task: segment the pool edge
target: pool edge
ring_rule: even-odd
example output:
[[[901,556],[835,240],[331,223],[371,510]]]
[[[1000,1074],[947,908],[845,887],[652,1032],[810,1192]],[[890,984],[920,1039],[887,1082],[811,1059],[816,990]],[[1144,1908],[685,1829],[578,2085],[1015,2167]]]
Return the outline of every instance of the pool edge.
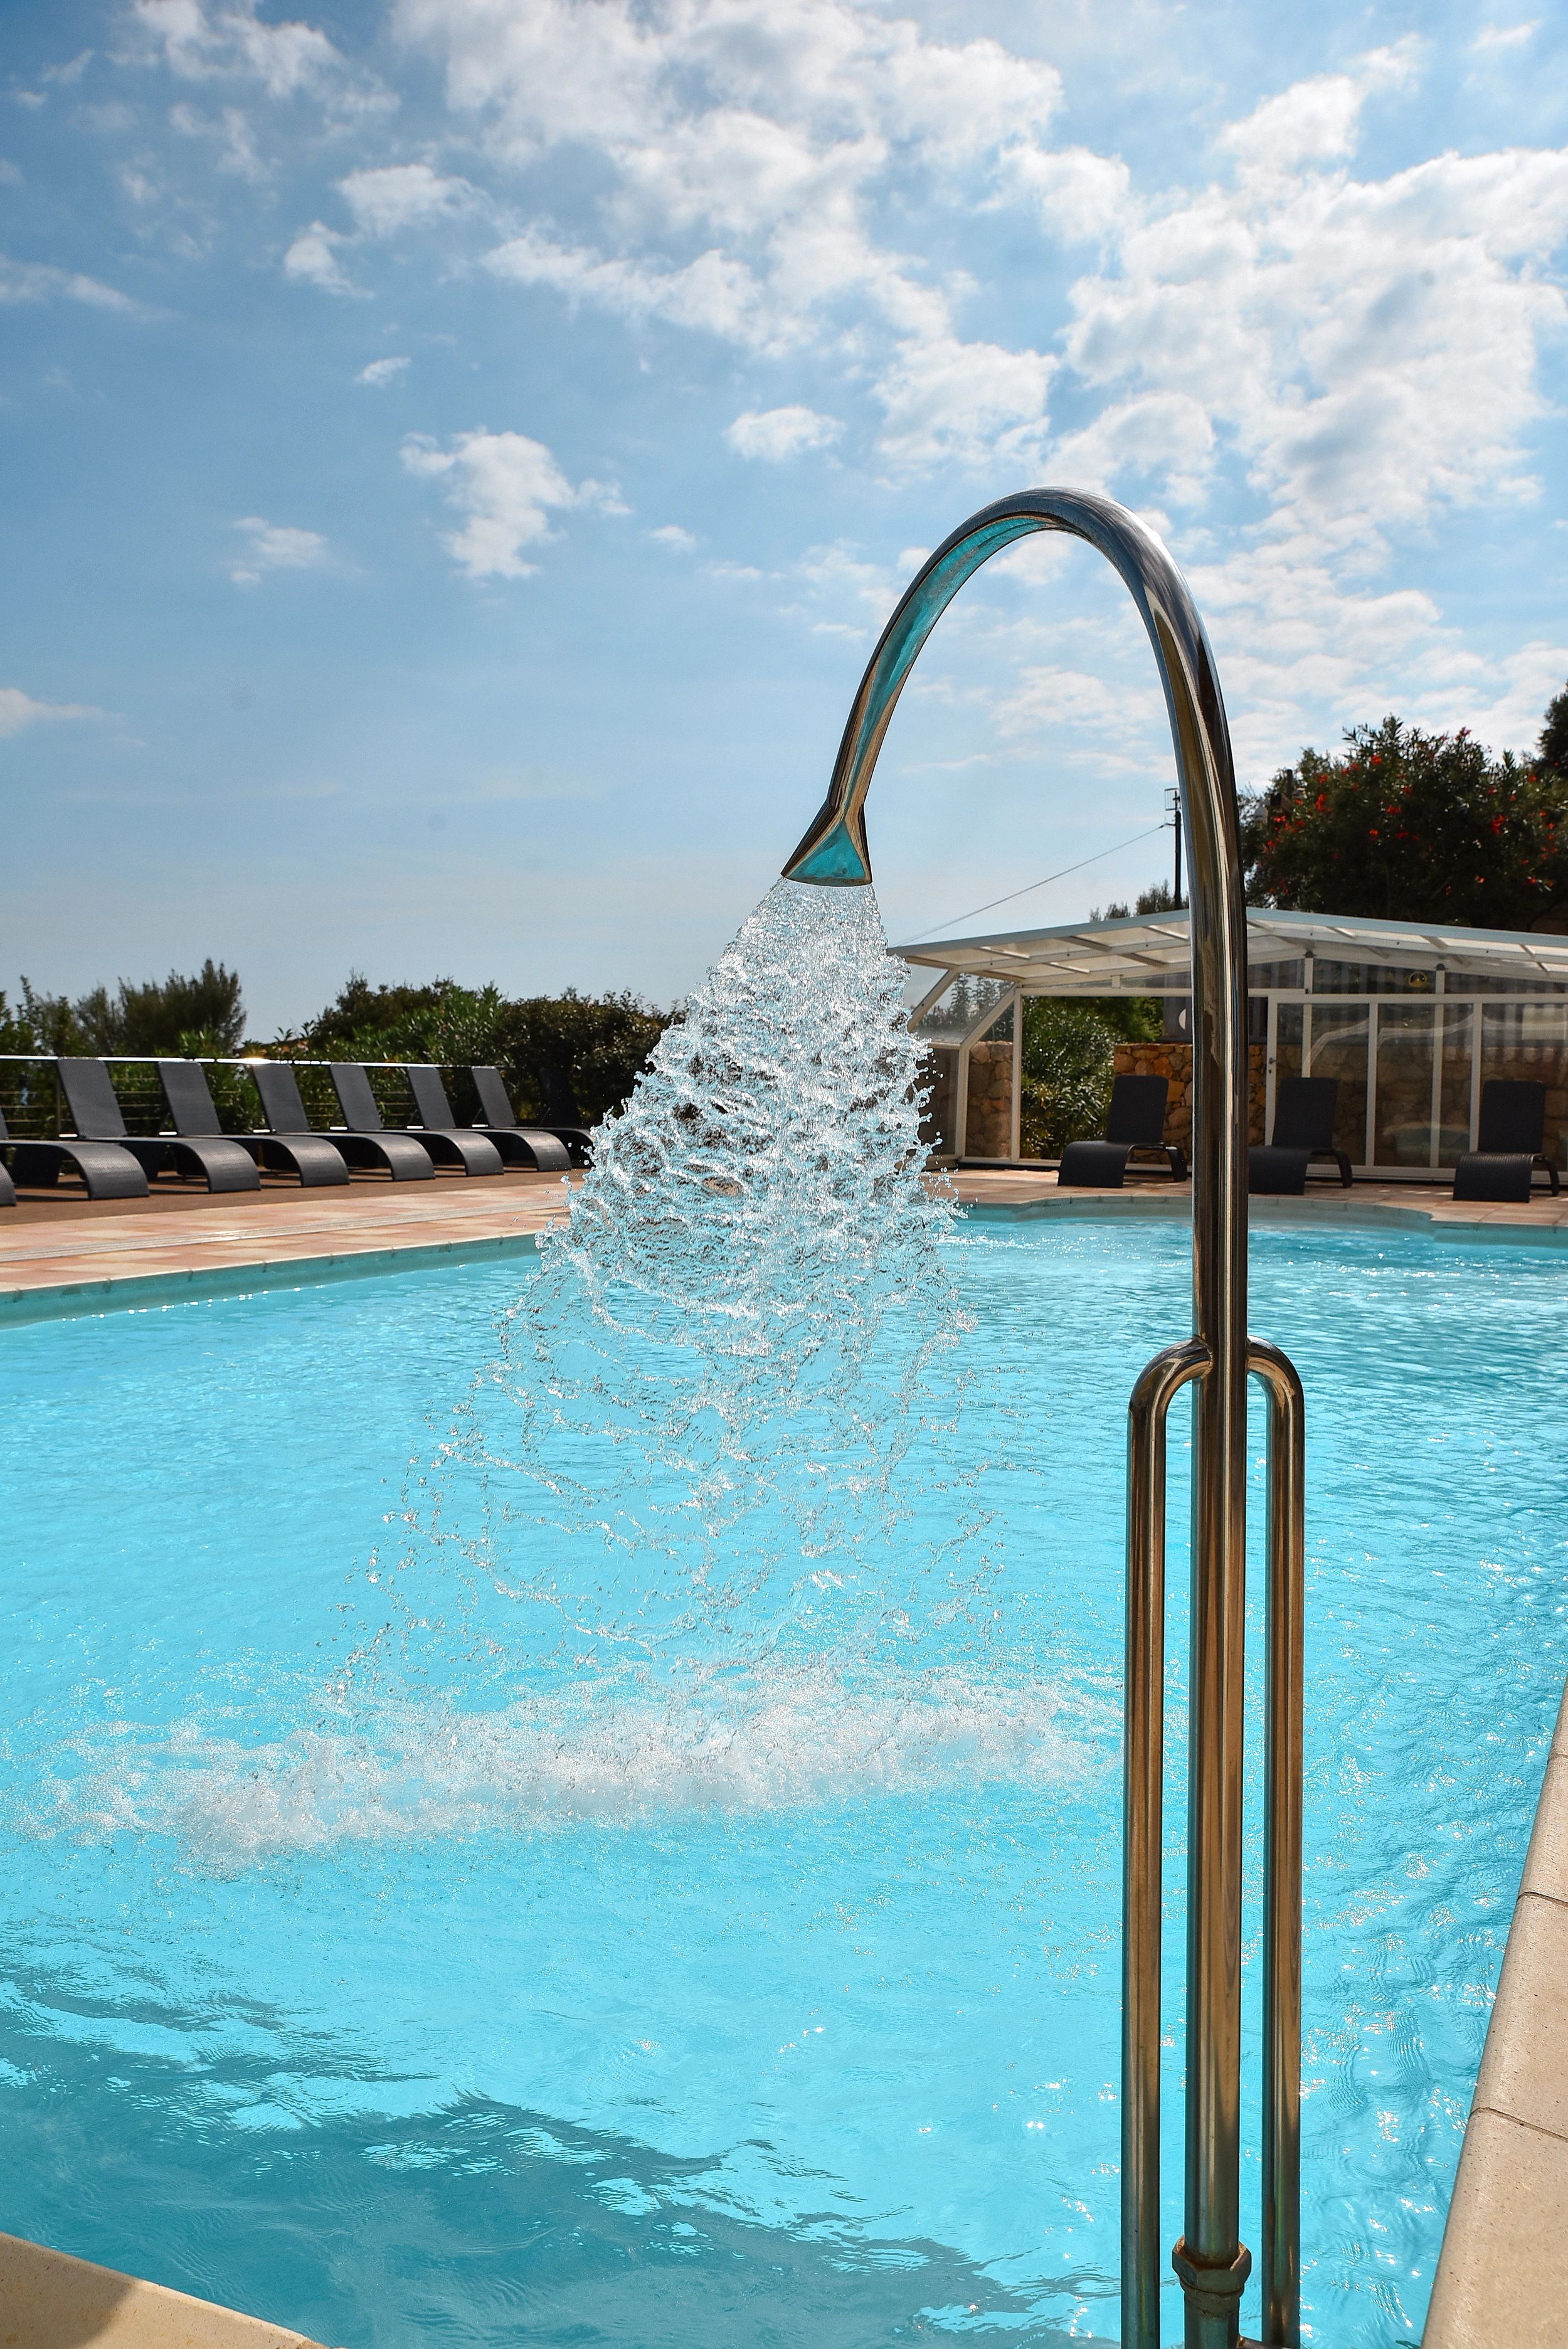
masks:
[[[265,1291],[320,1285],[464,1263],[491,1261],[537,1252],[538,1234],[514,1233],[476,1238],[268,1259],[252,1263],[201,1265],[143,1275],[128,1275],[0,1291],[0,1328],[129,1310],[157,1309],[171,1304],[208,1301]]]
[[[1477,2343],[1507,2340],[1512,2349],[1547,2349],[1563,2340],[1568,2295],[1568,1692],[1564,1691],[1510,1930],[1422,2335],[1423,2349],[1474,2349]]]
[[[317,2349],[317,2345],[290,2328],[9,2235],[0,2233],[0,2296],[7,2349],[76,2349],[88,2342],[97,2349]]]

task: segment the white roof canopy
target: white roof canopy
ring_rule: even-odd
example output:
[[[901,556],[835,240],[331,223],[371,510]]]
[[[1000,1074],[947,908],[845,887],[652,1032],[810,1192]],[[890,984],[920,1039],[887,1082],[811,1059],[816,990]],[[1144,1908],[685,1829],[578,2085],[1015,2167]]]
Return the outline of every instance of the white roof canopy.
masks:
[[[991,978],[1030,993],[1063,995],[1126,991],[1186,993],[1191,986],[1190,914],[1181,911],[990,936],[908,944],[892,950],[911,964]],[[1331,916],[1248,909],[1249,965],[1277,965],[1309,955],[1335,962],[1436,970],[1534,988],[1543,982],[1568,987],[1568,936],[1377,921]]]

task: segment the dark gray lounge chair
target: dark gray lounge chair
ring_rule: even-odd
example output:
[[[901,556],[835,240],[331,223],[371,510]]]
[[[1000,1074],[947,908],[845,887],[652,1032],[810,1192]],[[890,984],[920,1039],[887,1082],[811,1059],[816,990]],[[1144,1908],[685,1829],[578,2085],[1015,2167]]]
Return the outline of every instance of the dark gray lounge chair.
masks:
[[[411,1137],[380,1131],[351,1132],[335,1129],[326,1137],[350,1167],[384,1167],[394,1180],[431,1179],[435,1172],[429,1154]],[[291,1143],[313,1134],[294,1070],[286,1062],[257,1061],[248,1064],[260,1098],[266,1124],[272,1134]]]
[[[309,1131],[296,1134],[247,1133],[232,1137],[265,1171],[296,1174],[303,1186],[341,1185],[350,1181],[348,1167],[342,1154],[328,1137]],[[217,1136],[222,1132],[205,1071],[195,1061],[170,1061],[156,1063],[177,1133],[185,1138]]]
[[[561,1171],[572,1165],[586,1165],[592,1159],[592,1137],[586,1130],[576,1126],[547,1127],[520,1125],[498,1067],[473,1065],[470,1071],[486,1123],[483,1128],[511,1164],[531,1165],[542,1170]]]
[[[458,1166],[469,1175],[500,1175],[504,1170],[499,1154],[481,1135],[449,1124],[438,1127],[426,1124],[415,1129],[386,1129],[364,1064],[331,1063],[331,1076],[345,1119],[365,1133],[394,1138],[404,1133],[427,1152],[433,1162],[447,1166]]]
[[[1185,1181],[1189,1173],[1184,1154],[1177,1145],[1165,1143],[1163,1136],[1170,1082],[1163,1076],[1123,1074],[1114,1078],[1105,1139],[1070,1143],[1063,1151],[1058,1172],[1059,1186],[1124,1187],[1128,1160],[1135,1150],[1165,1156],[1173,1180]]]
[[[429,1064],[404,1064],[404,1072],[408,1081],[420,1123],[411,1130],[422,1139],[427,1133],[445,1135],[449,1139],[480,1143],[504,1165],[520,1162],[505,1146],[505,1137],[480,1128],[458,1124],[438,1067]],[[488,1166],[469,1168],[469,1172],[491,1172]]]
[[[1561,1193],[1558,1169],[1542,1154],[1545,1114],[1545,1085],[1537,1080],[1491,1080],[1481,1085],[1476,1150],[1460,1157],[1455,1168],[1452,1195],[1457,1200],[1522,1202],[1531,1198],[1534,1167],[1545,1168],[1553,1197]]]
[[[142,1197],[149,1195],[148,1177],[138,1161],[116,1143],[52,1138],[18,1140],[10,1139],[4,1116],[0,1113],[0,1150],[9,1154],[11,1164],[7,1179],[26,1188],[53,1188],[63,1167],[74,1167],[81,1176],[89,1198]]]
[[[1352,1185],[1351,1164],[1348,1155],[1336,1147],[1333,1141],[1339,1080],[1294,1076],[1277,1081],[1274,1133],[1270,1144],[1253,1146],[1249,1152],[1249,1189],[1253,1194],[1301,1195],[1304,1192],[1310,1162],[1317,1156],[1334,1159],[1344,1188]]]
[[[169,1135],[136,1136],[129,1133],[105,1062],[96,1059],[60,1057],[56,1062],[66,1101],[79,1137],[115,1143],[129,1154],[152,1179],[171,1164],[178,1177],[204,1181],[208,1191],[224,1193],[260,1189],[260,1174],[253,1159],[239,1143],[226,1137],[187,1139]]]

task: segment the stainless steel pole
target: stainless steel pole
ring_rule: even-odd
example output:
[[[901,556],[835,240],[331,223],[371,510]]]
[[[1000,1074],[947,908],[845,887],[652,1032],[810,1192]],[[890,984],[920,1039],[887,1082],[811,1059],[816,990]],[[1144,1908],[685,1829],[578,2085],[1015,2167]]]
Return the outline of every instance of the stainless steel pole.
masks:
[[[1117,569],[1143,618],[1165,690],[1186,836],[1192,955],[1191,1038],[1193,1059],[1193,1336],[1206,1364],[1194,1413],[1185,2228],[1171,2257],[1185,2293],[1186,2349],[1236,2349],[1240,2300],[1252,2260],[1239,2238],[1242,1806],[1243,1749],[1247,1181],[1246,939],[1234,779],[1228,728],[1212,653],[1185,582],[1164,545],[1134,516],[1108,498],[1046,488],[1000,501],[973,517],[934,551],[900,600],[865,672],[848,719],[826,802],[784,869],[786,878],[825,885],[864,885],[872,880],[863,805],[887,727],[915,658],[954,595],[992,554],[1037,530],[1067,532],[1096,546]],[[1143,1820],[1138,1922],[1130,1910],[1129,1938],[1148,1940],[1148,1827]],[[1150,2220],[1146,2131],[1136,2147],[1143,2215],[1134,2232],[1141,2247]],[[1145,2306],[1148,2279],[1124,2278],[1132,2304]],[[1148,1741],[1148,1722],[1134,1725],[1130,1685],[1129,1737]],[[1146,2029],[1145,1974],[1139,1972],[1140,2031]],[[1130,2077],[1123,2093],[1145,2094]]]

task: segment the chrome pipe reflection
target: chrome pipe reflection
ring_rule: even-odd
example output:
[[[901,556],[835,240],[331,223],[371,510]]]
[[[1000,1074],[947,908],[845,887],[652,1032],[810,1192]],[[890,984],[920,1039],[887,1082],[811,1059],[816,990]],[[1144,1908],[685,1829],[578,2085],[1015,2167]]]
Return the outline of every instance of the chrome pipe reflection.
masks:
[[[1114,501],[1063,489],[1025,492],[983,509],[934,551],[901,599],[867,667],[849,716],[825,803],[784,869],[786,878],[829,886],[865,885],[872,878],[863,802],[899,694],[927,637],[956,592],[991,555],[1037,531],[1064,532],[1096,546],[1119,572],[1143,619],[1161,678],[1172,734],[1190,878],[1191,949],[1193,1333],[1208,1364],[1197,1393],[1193,1451],[1185,2208],[1183,2236],[1171,2256],[1184,2289],[1186,2349],[1236,2349],[1240,2300],[1251,2261],[1239,2238],[1242,1805],[1243,1751],[1247,1183],[1246,947],[1234,777],[1228,728],[1212,653],[1184,579],[1160,539]],[[1140,2247],[1157,2220],[1158,2190],[1149,2201],[1148,2146],[1139,2137]],[[1275,2176],[1274,2213],[1293,2207],[1284,2178]],[[1149,2293],[1126,2277],[1130,2299]]]
[[[1196,1339],[1164,1349],[1141,1372],[1129,1403],[1125,1681],[1120,2218],[1123,2349],[1159,2349],[1161,2056],[1167,1419],[1175,1394],[1211,1368],[1209,1349]]]
[[[1305,1552],[1305,1402],[1299,1375],[1279,1348],[1254,1339],[1249,1350],[1249,1368],[1269,1394],[1264,1933],[1263,2342],[1294,2349],[1300,2339],[1300,2073],[1301,2069]]]

